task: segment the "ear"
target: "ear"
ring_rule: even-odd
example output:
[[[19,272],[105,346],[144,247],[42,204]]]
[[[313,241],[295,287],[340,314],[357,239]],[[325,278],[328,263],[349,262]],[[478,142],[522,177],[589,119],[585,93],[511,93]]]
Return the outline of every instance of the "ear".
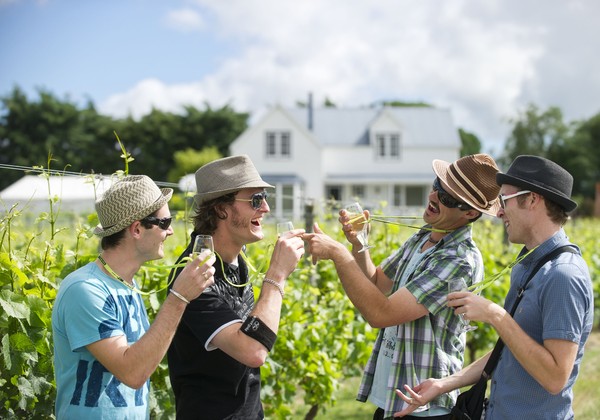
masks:
[[[143,227],[140,221],[134,221],[128,228],[129,234],[134,238],[138,238],[141,236]]]
[[[464,212],[465,217],[470,220],[477,218],[481,213],[480,211],[473,209],[467,210],[469,211]]]

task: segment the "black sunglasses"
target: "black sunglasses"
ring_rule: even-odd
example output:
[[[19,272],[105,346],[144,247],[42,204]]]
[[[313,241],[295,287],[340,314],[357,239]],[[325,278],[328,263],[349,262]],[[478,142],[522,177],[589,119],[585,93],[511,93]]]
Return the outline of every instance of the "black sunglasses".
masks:
[[[147,223],[148,224],[155,225],[162,229],[163,230],[167,230],[171,224],[172,220],[172,217],[159,218],[151,216],[149,216],[144,218],[140,221]]]
[[[268,195],[266,191],[256,193],[252,194],[251,198],[247,199],[235,198],[236,201],[241,201],[250,202],[253,209],[255,210],[259,210],[262,206],[263,201],[267,200]]]
[[[440,202],[446,207],[451,208],[457,208],[464,211],[472,209],[472,207],[465,203],[457,200],[453,197],[446,191],[443,188],[439,179],[437,176],[433,183],[432,189],[438,193],[438,197]]]

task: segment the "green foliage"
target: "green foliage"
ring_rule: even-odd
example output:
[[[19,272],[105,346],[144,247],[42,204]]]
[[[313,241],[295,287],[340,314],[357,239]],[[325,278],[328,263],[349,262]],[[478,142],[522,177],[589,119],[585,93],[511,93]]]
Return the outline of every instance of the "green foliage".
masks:
[[[174,155],[174,167],[169,171],[168,178],[168,182],[178,182],[181,178],[187,174],[194,174],[198,169],[206,164],[223,157],[219,152],[216,146],[212,146],[199,151],[191,148],[188,148],[182,151],[176,151]]]
[[[569,135],[569,128],[563,121],[562,111],[556,107],[551,107],[544,111],[540,111],[537,106],[530,104],[525,111],[521,112],[517,117],[510,120],[514,125],[510,135],[506,142],[504,155],[499,161],[500,164],[507,167],[518,155],[537,155],[546,157],[549,149],[552,145],[556,146],[565,142]]]
[[[481,152],[481,143],[478,137],[474,134],[466,131],[459,127],[459,135],[461,142],[460,157],[479,153]]]
[[[66,274],[95,258],[98,244],[91,232],[97,221],[94,217],[56,217],[52,228],[47,214],[29,223],[22,213],[12,211],[0,219],[0,336],[2,347],[0,359],[0,418],[52,417],[55,395],[52,360],[51,310],[58,286]],[[375,339],[376,331],[369,327],[345,296],[331,261],[321,261],[315,267],[308,259],[302,261],[287,283],[278,338],[273,352],[262,369],[263,379],[262,398],[268,418],[289,418],[300,394],[306,406],[314,412],[326,413],[334,404],[340,386],[346,379],[360,375]],[[156,292],[144,296],[149,315],[153,320],[165,297],[169,269],[185,246],[190,228],[184,215],[177,214],[174,222],[175,234],[165,244],[165,260],[143,266],[138,277],[143,290]],[[519,251],[519,246],[503,244],[503,226],[499,223],[485,219],[474,223],[474,237],[483,254],[487,275],[493,275],[513,261]],[[600,227],[597,221],[575,219],[566,225],[567,233],[581,248],[591,272],[597,300],[600,294],[600,253],[597,249],[596,240]],[[414,230],[392,225],[373,223],[371,235],[373,261],[378,263],[409,236]],[[152,376],[151,406],[153,418],[169,418],[174,412],[174,402],[169,383],[167,365],[163,361]],[[498,336],[487,325],[479,324],[479,328],[468,335],[468,361],[483,350],[491,347]],[[272,244],[266,239],[248,247],[247,254],[252,264],[262,270],[268,265]],[[504,279],[484,290],[486,298],[502,303],[508,288],[508,274]],[[334,217],[318,221],[324,231],[340,241],[345,240]],[[274,226],[265,226],[266,238],[275,238]],[[256,291],[261,283],[255,279]]]
[[[230,143],[246,129],[248,114],[236,112],[228,106],[212,110],[207,104],[204,110],[187,107],[179,114],[153,110],[138,121],[132,118],[116,119],[98,114],[91,102],[82,109],[67,98],[63,100],[44,90],[38,90],[39,98],[30,101],[21,89],[15,88],[11,93],[0,99],[0,163],[29,167],[46,165],[48,153],[56,157],[55,166],[76,172],[109,174],[113,173],[114,162],[123,152],[116,137],[115,133],[128,144],[131,154],[121,157],[130,161],[135,159],[135,173],[147,175],[156,180],[164,180],[175,165],[174,158],[175,152],[190,148],[196,150],[212,147],[218,149],[220,155],[228,155]],[[19,171],[5,171],[0,179],[0,191],[23,176]]]

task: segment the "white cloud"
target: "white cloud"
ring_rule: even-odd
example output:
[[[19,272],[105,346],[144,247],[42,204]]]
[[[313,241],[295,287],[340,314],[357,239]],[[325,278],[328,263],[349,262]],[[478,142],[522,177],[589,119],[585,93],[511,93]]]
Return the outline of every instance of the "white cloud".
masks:
[[[174,29],[185,32],[198,31],[203,30],[205,26],[205,23],[201,15],[196,11],[188,8],[188,9],[173,10],[168,13],[165,20],[168,26]]]
[[[600,28],[595,21],[600,11],[594,0],[563,1],[548,0],[543,7],[515,0],[476,2],[459,0],[446,2],[384,0],[376,2],[345,0],[291,2],[275,0],[235,0],[224,2],[197,0],[194,4],[211,20],[204,21],[204,27],[238,48],[235,54],[222,61],[216,71],[191,84],[168,86],[156,80],[143,80],[127,92],[112,96],[102,106],[103,111],[119,114],[128,109],[143,114],[153,106],[174,112],[181,104],[220,106],[229,102],[236,110],[253,112],[265,105],[279,103],[290,107],[298,100],[305,100],[309,91],[313,91],[317,105],[327,97],[339,106],[355,107],[369,104],[382,99],[421,100],[451,109],[457,124],[490,143],[504,140],[507,130],[506,118],[513,117],[531,101],[543,107],[555,105],[564,108],[565,116],[586,112],[588,117],[600,111],[596,101],[600,88],[596,49]],[[189,10],[189,16],[201,16]],[[589,93],[584,100],[580,93]]]

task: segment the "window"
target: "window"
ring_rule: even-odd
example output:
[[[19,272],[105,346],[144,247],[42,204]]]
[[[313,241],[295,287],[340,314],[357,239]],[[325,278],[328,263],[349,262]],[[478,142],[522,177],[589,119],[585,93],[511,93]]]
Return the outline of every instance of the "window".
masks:
[[[400,135],[397,133],[378,133],[375,137],[375,141],[376,153],[377,157],[381,159],[400,159]]]
[[[331,186],[326,186],[325,196],[327,200],[331,200],[340,201],[341,199],[341,195],[342,187],[340,186],[335,185]]]
[[[354,200],[354,198],[359,199],[363,199],[365,196],[365,186],[363,185],[352,185],[351,190],[351,196]]]
[[[422,206],[424,203],[424,188],[421,186],[406,186],[406,204],[409,206]]]
[[[291,156],[291,133],[288,131],[267,131],[266,134],[266,154],[267,158],[282,158],[289,159]]]

